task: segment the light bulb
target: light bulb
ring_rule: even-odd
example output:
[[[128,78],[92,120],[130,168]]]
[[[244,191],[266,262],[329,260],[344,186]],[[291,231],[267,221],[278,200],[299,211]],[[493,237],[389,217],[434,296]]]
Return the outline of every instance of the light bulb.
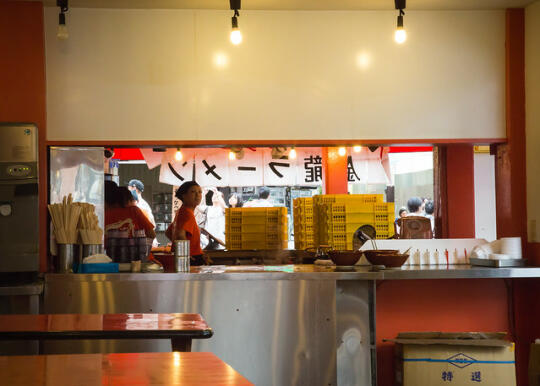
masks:
[[[234,160],[236,159],[236,155],[235,152],[231,151],[229,153],[229,160]]]
[[[338,150],[338,155],[341,156],[345,156],[346,152],[346,148],[344,147],[340,147]]]
[[[69,36],[67,27],[65,21],[65,15],[62,11],[59,15],[59,22],[57,30],[57,38],[62,40],[66,40]]]
[[[296,159],[297,155],[295,148],[293,146],[289,152],[289,159]]]
[[[57,31],[57,38],[63,40],[69,39],[68,38],[69,36],[67,27],[65,26],[67,25],[59,25]]]
[[[180,148],[178,148],[175,154],[175,159],[178,161],[182,160],[183,156],[183,155]]]
[[[401,44],[405,42],[407,37],[406,31],[405,29],[401,27],[396,29],[394,38],[396,42],[396,43]]]
[[[242,41],[242,36],[241,31],[237,28],[233,28],[232,32],[231,30],[230,39],[232,44],[237,45],[241,43]]]
[[[358,146],[354,146],[353,148],[354,152],[358,153],[359,152],[362,150],[362,147],[357,145]]]

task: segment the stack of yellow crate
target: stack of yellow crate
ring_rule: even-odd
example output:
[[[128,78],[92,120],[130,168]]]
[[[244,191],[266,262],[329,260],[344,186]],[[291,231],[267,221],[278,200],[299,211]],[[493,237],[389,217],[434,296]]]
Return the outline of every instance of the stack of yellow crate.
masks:
[[[294,232],[295,249],[299,250],[303,250],[307,248],[314,247],[314,223],[313,200],[311,197],[304,197],[300,198],[293,199]]]
[[[316,229],[315,234],[315,246],[328,245],[338,250],[352,250],[354,234],[358,228],[364,225],[371,225],[376,229],[376,239],[386,239],[394,235],[394,203],[383,203],[383,194],[366,194],[348,195],[342,194],[340,195],[324,195],[314,196],[314,208]]]
[[[226,244],[228,250],[249,250],[253,249],[266,250],[286,249],[288,245],[287,208],[283,207],[272,207],[268,208],[226,208]]]

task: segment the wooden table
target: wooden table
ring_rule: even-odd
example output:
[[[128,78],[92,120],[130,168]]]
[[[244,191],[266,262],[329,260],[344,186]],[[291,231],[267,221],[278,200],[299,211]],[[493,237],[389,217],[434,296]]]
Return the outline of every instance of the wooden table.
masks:
[[[214,334],[200,314],[175,313],[167,314],[127,314],[66,314],[32,315],[0,315],[0,340],[38,340],[95,339],[171,339],[172,351],[191,351],[191,339],[208,339]]]
[[[49,355],[25,356],[8,356],[0,357],[0,365],[1,383],[7,385],[85,385],[202,385],[253,385],[249,381],[212,353],[198,352],[176,352],[172,353],[144,353],[98,354]]]

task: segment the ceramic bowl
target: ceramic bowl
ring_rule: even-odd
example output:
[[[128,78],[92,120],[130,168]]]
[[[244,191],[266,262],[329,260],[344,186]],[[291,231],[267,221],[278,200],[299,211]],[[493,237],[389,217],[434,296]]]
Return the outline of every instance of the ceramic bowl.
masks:
[[[333,262],[338,266],[351,266],[356,264],[364,252],[358,251],[347,250],[341,251],[336,250],[332,250],[327,252],[328,255]]]
[[[398,250],[367,250],[363,252],[369,262],[373,265],[383,265],[386,267],[401,267],[405,262],[409,256],[408,254],[400,254]]]

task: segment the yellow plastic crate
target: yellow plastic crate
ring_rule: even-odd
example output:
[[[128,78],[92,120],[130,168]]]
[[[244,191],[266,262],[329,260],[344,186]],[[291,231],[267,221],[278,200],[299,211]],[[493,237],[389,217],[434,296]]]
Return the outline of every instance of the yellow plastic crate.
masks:
[[[304,250],[308,248],[312,248],[315,246],[312,242],[296,241],[295,242],[295,249],[300,250]]]
[[[365,213],[378,212],[383,212],[387,213],[394,212],[394,203],[356,203],[353,202],[349,203],[334,203],[325,205],[327,210],[330,210],[334,213],[361,212]]]
[[[293,200],[293,207],[296,207],[309,206],[313,205],[313,198],[311,197],[301,197]]]
[[[336,233],[336,232],[341,233],[354,233],[362,226],[367,224],[365,223],[329,223],[328,230],[329,232]]]
[[[314,234],[312,233],[295,233],[294,236],[295,240],[314,243],[313,242],[314,240]]]
[[[301,207],[294,207],[293,210],[293,214],[296,216],[313,216],[313,211],[314,213],[313,206],[303,206]]]
[[[226,234],[226,242],[231,241],[231,242],[244,241],[258,241],[265,242],[266,238],[266,234],[264,233],[228,233],[230,234]]]
[[[313,196],[314,204],[341,203],[351,202],[374,203],[383,203],[384,199],[383,194],[329,194],[325,195],[319,195]]]
[[[271,232],[275,233],[280,232],[286,232],[288,228],[286,223],[277,223],[255,224],[236,224],[228,224],[226,227],[227,232],[232,233],[244,233]]]
[[[254,216],[244,216],[240,217],[226,217],[226,224],[227,226],[235,224],[244,225],[254,225],[277,224],[287,224],[287,216],[272,217]]]
[[[352,243],[354,234],[352,233],[337,232],[335,233],[329,233],[329,242],[332,243],[347,243],[347,244],[351,243],[352,246]]]
[[[380,238],[377,236],[381,235],[381,238],[384,234],[386,237],[384,238],[387,238],[394,235],[394,224],[393,220],[388,222],[378,222],[374,224],[370,224],[375,227],[376,231],[377,238]]]
[[[295,233],[303,232],[314,233],[314,228],[315,230],[314,224],[297,224],[295,223],[294,229]]]
[[[385,222],[385,223],[393,221],[394,213],[375,213],[333,213],[326,218],[327,223],[331,224],[342,223],[367,223],[372,224],[374,223]]]
[[[266,207],[264,208],[226,208],[226,215],[235,216],[261,216],[265,217],[271,216],[269,217],[286,216],[287,214],[287,207]]]
[[[331,245],[334,250],[353,250],[353,246],[351,241],[351,243],[336,242]]]
[[[294,223],[297,224],[313,224],[314,220],[314,216],[313,215],[301,216],[294,215],[293,220]]]
[[[258,233],[236,233],[226,234],[226,241],[258,241],[263,242],[285,240],[289,239],[287,233]]]
[[[242,248],[242,242],[240,241],[228,241],[227,243],[226,241],[226,246],[227,250],[241,250]]]
[[[228,224],[255,224],[278,223],[285,223],[287,218],[287,208],[283,207],[274,207],[272,208],[227,208],[225,212],[226,222]]]
[[[273,244],[262,243],[256,242],[251,242],[245,241],[247,242],[238,242],[227,244],[227,249],[230,250],[278,250],[287,249],[288,245],[287,241]]]

